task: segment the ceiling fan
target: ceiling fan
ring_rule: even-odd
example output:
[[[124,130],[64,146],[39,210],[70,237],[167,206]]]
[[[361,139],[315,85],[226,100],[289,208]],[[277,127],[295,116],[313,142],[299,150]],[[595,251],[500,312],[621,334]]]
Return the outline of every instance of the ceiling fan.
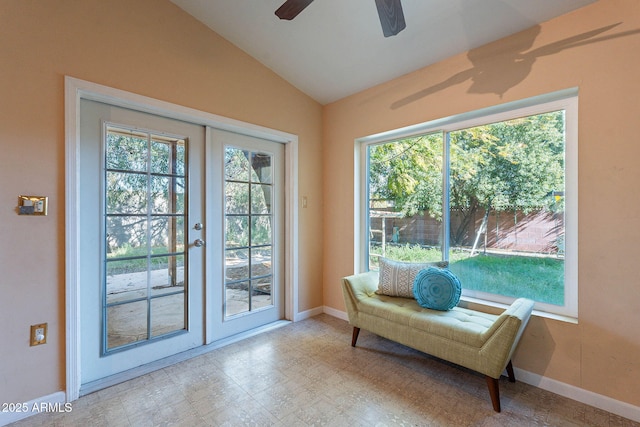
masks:
[[[401,4],[401,0],[375,0],[384,36],[388,37],[396,35],[406,27],[404,16]],[[274,13],[281,19],[292,20],[308,6],[314,0],[286,0]]]

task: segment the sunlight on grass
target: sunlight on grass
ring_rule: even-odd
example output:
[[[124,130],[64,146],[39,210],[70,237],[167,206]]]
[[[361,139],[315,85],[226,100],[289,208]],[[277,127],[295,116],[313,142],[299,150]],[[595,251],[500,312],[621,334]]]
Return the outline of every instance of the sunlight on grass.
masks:
[[[530,257],[515,255],[508,256],[484,255],[470,257],[465,253],[457,259],[452,259],[449,268],[460,280],[464,288],[513,297],[525,297],[538,301],[558,305],[564,305],[564,263],[562,259]]]
[[[407,262],[436,262],[442,260],[442,251],[434,248],[427,248],[417,245],[406,244],[404,245],[387,245],[385,253],[385,257],[395,260]],[[382,252],[379,246],[372,245],[370,249],[371,269],[378,269],[378,256],[382,256]]]
[[[513,297],[525,297],[541,302],[557,305],[564,305],[564,260],[550,257],[533,257],[518,255],[478,255],[470,258],[468,251],[456,251],[452,250],[450,254],[450,262],[449,269],[459,278],[462,288]],[[424,248],[418,245],[407,244],[402,246],[386,246],[386,257],[400,261],[413,262],[425,262],[440,261],[442,258],[440,249]],[[377,268],[377,258],[373,254],[380,252],[379,248],[373,247],[371,251],[372,268]]]

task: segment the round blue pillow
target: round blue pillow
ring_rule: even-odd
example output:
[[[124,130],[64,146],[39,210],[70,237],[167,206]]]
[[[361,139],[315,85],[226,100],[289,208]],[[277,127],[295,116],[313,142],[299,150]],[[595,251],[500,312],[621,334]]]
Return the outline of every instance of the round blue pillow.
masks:
[[[448,270],[434,267],[430,267],[420,271],[415,278],[413,286],[413,294],[419,305],[426,308],[443,311],[450,310],[458,304],[461,294],[461,285],[459,279],[452,273]]]

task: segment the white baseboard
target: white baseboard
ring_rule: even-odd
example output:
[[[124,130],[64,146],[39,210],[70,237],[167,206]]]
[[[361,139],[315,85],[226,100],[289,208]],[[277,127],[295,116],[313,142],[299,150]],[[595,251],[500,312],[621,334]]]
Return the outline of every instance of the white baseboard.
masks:
[[[72,409],[72,404],[66,403],[65,392],[55,392],[55,393],[25,402],[18,402],[6,403],[9,406],[0,408],[0,426],[4,426],[31,416],[44,412],[70,412]]]
[[[295,322],[307,319],[323,313],[323,307],[317,307],[312,309],[297,313],[294,317],[294,322]]]
[[[514,368],[517,380],[554,393],[577,401],[612,413],[640,423],[640,407],[605,396],[549,378],[517,368]]]
[[[348,316],[346,312],[335,309],[331,307],[325,306],[323,308],[323,313],[325,313],[334,317],[336,317],[343,320],[348,321]]]
[[[605,396],[574,386],[549,378],[517,368],[514,368],[517,380],[522,382],[554,393],[574,400],[612,413],[640,423],[640,407]],[[325,306],[323,312],[330,315],[344,320],[348,320],[347,313],[330,307]]]

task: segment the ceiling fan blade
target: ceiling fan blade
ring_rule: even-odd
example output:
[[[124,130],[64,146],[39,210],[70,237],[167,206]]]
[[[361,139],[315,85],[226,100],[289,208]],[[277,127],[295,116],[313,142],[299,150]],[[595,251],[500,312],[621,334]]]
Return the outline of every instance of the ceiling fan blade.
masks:
[[[393,36],[397,34],[401,31],[406,28],[406,25],[402,8],[401,0],[375,0],[384,36],[387,37]]]
[[[277,9],[275,13],[280,19],[291,20],[293,19],[309,5],[313,0],[287,0]]]

